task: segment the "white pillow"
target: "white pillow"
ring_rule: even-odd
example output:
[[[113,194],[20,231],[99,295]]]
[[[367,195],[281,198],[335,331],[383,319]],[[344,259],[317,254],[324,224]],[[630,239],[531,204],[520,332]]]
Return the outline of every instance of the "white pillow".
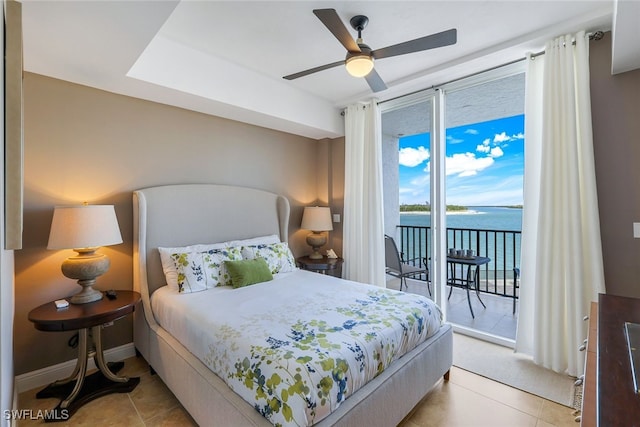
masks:
[[[213,244],[199,244],[182,247],[158,247],[167,285],[172,289],[177,291],[179,290],[177,281],[178,275],[175,263],[171,256],[173,254],[180,253],[201,252],[205,252],[211,250],[226,248],[227,247],[226,243],[217,243]]]
[[[218,286],[231,285],[231,277],[226,268],[225,261],[237,261],[242,260],[241,250],[237,247],[231,248],[213,249],[202,252],[197,252],[175,253],[170,256],[175,263],[178,277],[177,281],[179,293],[189,293],[198,292]]]
[[[286,242],[277,242],[279,243],[251,245],[242,247],[242,255],[243,259],[254,259],[260,257],[265,259],[270,269],[272,274],[295,271],[297,269],[294,257]]]
[[[210,244],[198,244],[182,247],[158,247],[167,285],[172,289],[178,291],[178,282],[177,284],[178,275],[175,263],[171,256],[173,253],[203,252],[216,249],[254,245],[265,244],[279,243],[280,239],[276,234],[269,235],[240,240],[236,240]]]
[[[262,236],[246,239],[229,241],[224,243],[228,247],[236,247],[256,245],[267,244],[279,243],[280,239],[278,235],[273,234],[271,235]]]

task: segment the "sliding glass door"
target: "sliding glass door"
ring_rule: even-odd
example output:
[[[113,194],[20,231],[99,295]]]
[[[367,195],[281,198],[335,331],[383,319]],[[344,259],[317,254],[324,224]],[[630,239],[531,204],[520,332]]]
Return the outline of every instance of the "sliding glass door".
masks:
[[[520,251],[524,133],[524,75],[519,66],[511,66],[382,104],[382,117],[385,199],[385,233],[395,237],[406,261],[428,265],[430,273],[429,281],[411,281],[409,291],[432,296],[442,307],[448,321],[460,330],[504,343],[514,339],[517,320],[518,274]],[[454,258],[448,256],[448,249],[460,251]],[[469,259],[459,263],[455,257],[464,255]]]
[[[524,72],[482,81],[461,82],[447,89],[445,114],[446,132],[446,161],[447,242],[449,247],[475,256],[474,265],[450,262],[449,274],[466,280],[471,269],[472,282],[461,281],[458,287],[454,286],[448,302],[448,321],[474,332],[515,341],[517,321],[518,285],[523,195],[524,151]]]
[[[385,223],[385,233],[395,239],[404,261],[417,266],[430,268],[433,240],[431,230],[431,177],[430,166],[431,162],[434,101],[434,93],[413,98],[409,97],[386,105],[382,117],[382,132],[384,183]],[[410,282],[411,290],[428,296],[433,295],[428,278],[423,276],[420,280]],[[399,283],[395,281],[387,284],[391,287],[399,288]]]

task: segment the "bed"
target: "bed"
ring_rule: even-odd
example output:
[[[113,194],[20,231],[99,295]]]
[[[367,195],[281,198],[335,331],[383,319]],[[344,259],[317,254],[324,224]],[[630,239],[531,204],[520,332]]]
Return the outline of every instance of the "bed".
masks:
[[[174,248],[200,244],[220,244],[236,248],[231,242],[250,242],[258,236],[275,236],[279,242],[288,242],[290,206],[286,197],[251,188],[209,184],[185,184],[147,188],[134,192],[134,289],[142,295],[140,306],[134,313],[134,340],[136,348],[200,426],[269,426],[283,421],[268,412],[272,396],[264,396],[266,404],[249,403],[242,396],[241,385],[230,383],[228,377],[235,377],[241,384],[251,373],[254,384],[255,371],[248,373],[240,362],[236,373],[219,366],[222,358],[238,359],[230,350],[220,350],[215,340],[225,334],[239,340],[236,330],[273,328],[265,319],[281,322],[286,317],[257,312],[265,301],[292,301],[299,305],[319,306],[303,299],[308,297],[315,301],[322,296],[310,295],[313,289],[328,296],[365,290],[364,294],[341,308],[343,314],[357,312],[363,305],[389,310],[407,309],[409,301],[431,311],[432,307],[408,294],[390,291],[296,269],[273,271],[273,280],[235,289],[224,286],[187,294],[170,291],[158,248]],[[443,376],[447,376],[452,363],[452,333],[450,325],[424,326],[421,317],[412,312],[405,319],[420,318],[420,322],[401,322],[404,330],[407,324],[416,323],[420,334],[428,334],[415,346],[405,342],[407,336],[418,334],[401,331],[397,334],[408,352],[396,358],[388,357],[388,364],[378,370],[368,382],[355,386],[333,367],[333,382],[328,386],[339,398],[323,407],[319,402],[309,403],[303,423],[320,426],[339,425],[391,426],[399,423]],[[249,316],[242,317],[244,323],[222,335],[218,326],[195,328],[187,322],[189,315],[198,323],[213,321],[201,316],[209,310],[219,314],[218,321],[226,321],[232,315],[221,308],[213,310],[207,298],[220,302],[238,312],[250,312],[262,320],[257,322]],[[283,359],[294,351],[284,346],[307,337],[296,337],[297,332],[274,332],[268,337],[268,351]],[[339,327],[326,326],[324,332],[330,331],[345,335],[354,334],[358,323],[369,323],[375,326],[375,322],[355,322],[343,319]],[[295,356],[295,360],[308,362],[312,357],[323,359],[326,353],[313,348],[311,356]],[[291,425],[300,424],[305,415],[292,415],[278,411]],[[345,341],[357,363],[362,351]],[[315,322],[314,335],[321,321],[310,314],[306,322]],[[274,391],[263,381],[258,381],[268,395]],[[234,341],[231,348],[240,352],[241,341]],[[388,306],[380,302],[380,298],[390,301]],[[243,244],[243,248],[260,246]]]

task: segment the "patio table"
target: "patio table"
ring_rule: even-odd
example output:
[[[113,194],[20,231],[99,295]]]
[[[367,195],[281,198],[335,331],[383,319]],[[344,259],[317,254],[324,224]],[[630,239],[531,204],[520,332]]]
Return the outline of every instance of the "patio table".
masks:
[[[470,299],[470,290],[474,290],[483,307],[486,308],[486,306],[480,297],[479,288],[479,274],[480,266],[490,263],[491,259],[487,257],[476,256],[472,257],[457,257],[447,256],[447,260],[450,274],[447,280],[447,285],[451,286],[450,292],[448,298],[450,298],[453,288],[454,287],[462,288],[466,290],[469,307],[472,317],[475,318]],[[459,269],[460,277],[456,276]]]

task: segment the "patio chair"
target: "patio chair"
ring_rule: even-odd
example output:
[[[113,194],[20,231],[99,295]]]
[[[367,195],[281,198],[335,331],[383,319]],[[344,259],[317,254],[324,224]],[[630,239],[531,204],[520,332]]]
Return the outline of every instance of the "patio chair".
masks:
[[[411,278],[426,281],[429,295],[431,295],[429,280],[429,272],[427,267],[415,266],[404,261],[402,254],[398,250],[393,238],[385,234],[385,261],[386,273],[392,276],[400,279],[400,290],[402,290],[403,286],[407,286],[406,282],[406,278]]]

